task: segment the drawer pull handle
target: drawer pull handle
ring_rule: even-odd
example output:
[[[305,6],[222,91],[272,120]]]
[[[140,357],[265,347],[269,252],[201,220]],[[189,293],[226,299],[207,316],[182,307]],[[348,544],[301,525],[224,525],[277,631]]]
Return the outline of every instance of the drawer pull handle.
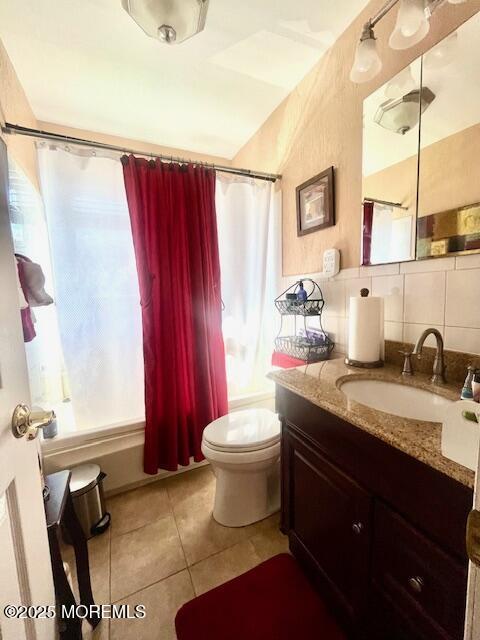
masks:
[[[352,529],[353,531],[356,535],[360,535],[362,533],[363,529],[363,525],[361,522],[357,522],[352,525]]]
[[[409,586],[414,593],[419,594],[422,592],[424,586],[424,582],[422,578],[418,576],[414,577],[411,577],[408,581]]]

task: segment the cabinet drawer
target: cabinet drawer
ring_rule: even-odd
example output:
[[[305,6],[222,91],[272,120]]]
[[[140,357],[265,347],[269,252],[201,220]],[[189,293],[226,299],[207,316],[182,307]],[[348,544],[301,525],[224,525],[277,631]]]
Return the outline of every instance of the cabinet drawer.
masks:
[[[462,640],[467,579],[466,569],[454,559],[408,524],[405,520],[378,501],[375,508],[372,579],[374,590],[380,592],[381,599],[389,604],[396,617],[404,620],[406,626],[412,630],[412,636],[432,640]]]

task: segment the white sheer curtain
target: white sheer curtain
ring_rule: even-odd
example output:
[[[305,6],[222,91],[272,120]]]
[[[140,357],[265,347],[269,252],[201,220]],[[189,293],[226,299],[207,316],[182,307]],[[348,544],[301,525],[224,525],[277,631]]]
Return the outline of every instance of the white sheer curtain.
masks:
[[[274,339],[278,329],[278,315],[275,311],[274,300],[278,293],[281,274],[281,191],[270,182],[217,173],[216,203],[222,282],[222,296],[225,307],[223,314],[223,332],[225,342],[229,398],[268,391],[272,386],[265,374],[270,370]]]
[[[68,405],[69,394],[64,368],[58,325],[57,307],[53,304],[48,306],[36,307],[32,311],[36,336],[32,341],[25,344],[28,367],[32,406],[37,408],[54,409],[58,416],[68,415]],[[23,255],[41,265],[45,278],[45,290],[53,295],[53,281],[48,234],[43,204],[40,195],[19,166],[9,156],[9,200],[10,220],[14,242],[15,252]]]
[[[63,150],[44,146],[38,149],[42,192],[44,201],[52,256],[55,301],[57,306],[62,347],[70,388],[76,428],[98,427],[142,419],[144,415],[142,337],[138,284],[129,218],[120,162],[107,158],[75,155]]]

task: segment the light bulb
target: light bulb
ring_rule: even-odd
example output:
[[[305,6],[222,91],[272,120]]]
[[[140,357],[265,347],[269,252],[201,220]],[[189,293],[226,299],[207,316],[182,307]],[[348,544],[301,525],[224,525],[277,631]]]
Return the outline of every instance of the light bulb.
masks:
[[[430,29],[430,23],[425,13],[423,0],[401,0],[401,4],[398,13],[395,27],[390,37],[389,42],[390,47],[397,50],[401,50],[406,49],[420,42],[428,33]]]
[[[350,74],[351,81],[358,83],[366,82],[374,78],[380,71],[382,67],[382,62],[378,54],[376,46],[376,42],[372,31],[370,36],[361,39],[357,46],[353,65]]]
[[[426,19],[424,0],[401,0],[397,18],[397,25],[401,30],[403,36],[409,38],[415,35],[420,29],[423,23]]]

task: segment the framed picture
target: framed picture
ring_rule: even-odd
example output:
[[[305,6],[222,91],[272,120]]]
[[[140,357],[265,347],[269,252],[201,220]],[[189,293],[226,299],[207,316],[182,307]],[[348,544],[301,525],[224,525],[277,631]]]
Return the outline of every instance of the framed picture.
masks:
[[[334,167],[332,166],[299,186],[296,190],[297,198],[297,235],[300,236],[317,231],[335,224],[335,205],[334,182]]]

